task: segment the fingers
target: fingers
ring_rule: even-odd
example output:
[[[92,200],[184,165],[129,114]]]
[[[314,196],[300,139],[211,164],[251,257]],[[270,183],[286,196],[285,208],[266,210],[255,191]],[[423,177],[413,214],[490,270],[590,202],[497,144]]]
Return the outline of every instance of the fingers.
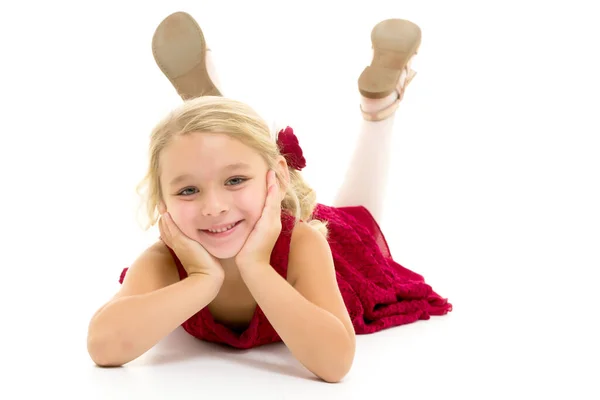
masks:
[[[265,208],[270,209],[270,211],[278,215],[281,210],[281,200],[280,195],[279,184],[277,180],[275,171],[271,170],[268,175],[268,186],[267,197],[266,201]]]
[[[277,183],[276,175],[275,171],[271,170],[267,173],[267,198],[272,195],[273,191],[273,189],[276,189]]]
[[[180,245],[191,239],[181,231],[173,219],[170,213],[166,212],[167,213],[163,214],[165,227],[166,227],[167,234],[171,244],[174,246]]]
[[[168,239],[166,235],[167,233],[166,228],[164,222],[164,217],[163,217],[166,211],[166,207],[164,203],[162,201],[158,204],[157,208],[160,216],[159,215],[158,226],[160,235],[160,239],[168,245],[167,242]]]
[[[166,212],[164,215],[165,222],[165,226],[168,232],[170,238],[173,240],[179,237],[179,233],[180,233],[171,216],[169,212]]]
[[[276,175],[275,171],[271,169],[271,170],[268,171],[267,178],[267,183],[269,188],[271,187],[276,179]]]
[[[279,195],[280,193],[280,189],[278,180],[277,180],[275,171],[273,171],[271,177],[271,181],[270,190],[272,191],[271,196],[272,194],[272,200],[275,206],[279,207],[280,205],[280,200],[281,200]]]
[[[164,203],[160,202],[158,206],[159,213],[161,214],[159,221],[159,226],[160,236],[163,241],[169,247],[173,248],[174,242],[178,237],[178,229],[171,217],[170,213],[166,212],[166,207]]]
[[[159,220],[159,227],[160,237],[161,239],[167,246],[172,247],[172,241],[170,233],[165,220],[165,215],[167,214],[162,214]]]

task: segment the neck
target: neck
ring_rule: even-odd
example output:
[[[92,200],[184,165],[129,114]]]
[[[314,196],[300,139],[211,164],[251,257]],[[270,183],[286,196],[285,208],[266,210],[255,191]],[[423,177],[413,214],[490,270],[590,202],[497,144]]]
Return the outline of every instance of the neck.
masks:
[[[225,276],[230,277],[239,275],[239,270],[235,261],[235,258],[230,258],[226,259],[220,259],[219,261],[225,273]]]

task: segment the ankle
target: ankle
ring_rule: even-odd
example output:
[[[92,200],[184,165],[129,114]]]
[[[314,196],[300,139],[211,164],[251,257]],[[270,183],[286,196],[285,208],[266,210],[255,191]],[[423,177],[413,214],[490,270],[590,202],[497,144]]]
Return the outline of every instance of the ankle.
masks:
[[[397,83],[396,90],[384,97],[379,99],[361,96],[361,111],[365,120],[372,121],[378,121],[387,119],[394,115],[399,105],[403,98],[406,87],[414,77],[416,73],[411,67],[412,58],[401,73]]]
[[[380,99],[374,99],[361,96],[361,108],[364,112],[371,113],[376,113],[380,111],[385,109],[393,104],[398,98],[398,94],[395,90],[387,96]]]

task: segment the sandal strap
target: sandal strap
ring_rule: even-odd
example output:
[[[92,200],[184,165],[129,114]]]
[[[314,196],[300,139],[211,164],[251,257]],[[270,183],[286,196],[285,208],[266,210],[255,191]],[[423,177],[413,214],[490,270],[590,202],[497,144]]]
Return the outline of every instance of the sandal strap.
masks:
[[[404,67],[404,71],[406,71],[406,77],[403,83],[399,78],[396,88],[397,98],[392,104],[385,108],[375,112],[367,112],[363,110],[361,105],[361,111],[365,120],[374,122],[383,120],[389,118],[397,109],[399,105],[403,98],[406,88],[416,75],[416,71],[412,70],[408,65]]]

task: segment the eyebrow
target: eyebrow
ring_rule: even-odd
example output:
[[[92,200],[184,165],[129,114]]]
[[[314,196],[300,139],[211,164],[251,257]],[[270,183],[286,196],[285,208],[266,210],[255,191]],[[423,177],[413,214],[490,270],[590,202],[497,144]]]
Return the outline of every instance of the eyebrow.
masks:
[[[222,168],[223,171],[231,171],[247,169],[251,168],[252,167],[248,164],[243,162],[239,162],[231,164],[230,164]],[[175,185],[185,180],[194,177],[190,174],[183,174],[177,176],[171,180],[169,184],[171,185]]]

